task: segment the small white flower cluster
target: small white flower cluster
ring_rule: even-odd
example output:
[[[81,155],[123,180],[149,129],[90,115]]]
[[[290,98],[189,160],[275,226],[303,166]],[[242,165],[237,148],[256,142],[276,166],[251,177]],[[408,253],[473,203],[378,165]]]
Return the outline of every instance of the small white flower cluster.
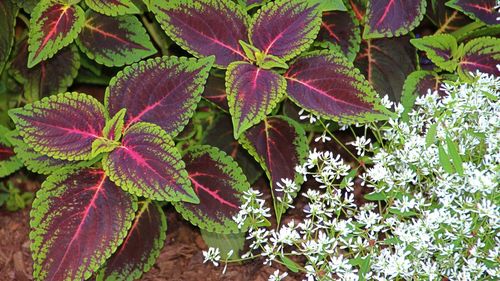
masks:
[[[477,80],[471,84],[448,83],[442,89],[448,94],[441,98],[436,92],[417,98],[414,110],[409,113],[408,120],[403,121],[401,106],[383,102],[389,107],[393,106],[400,117],[381,124],[370,124],[368,132],[374,132],[376,142],[367,136],[358,136],[352,144],[359,155],[369,160],[365,172],[359,175],[363,188],[370,192],[363,204],[356,204],[354,197],[354,180],[363,166],[353,168],[331,152],[311,151],[306,163],[295,170],[307,180],[319,182],[319,189],[309,189],[303,194],[308,201],[302,222],[292,221],[273,230],[266,224],[270,209],[266,208],[259,192],[251,190],[245,194],[246,202],[236,220],[240,226],[249,225],[247,240],[251,241],[250,250],[244,258],[264,257],[264,264],[281,263],[286,265],[290,256],[303,256],[306,262],[299,269],[304,272],[307,281],[322,280],[420,280],[500,280],[500,272],[500,78],[477,73]],[[277,185],[284,194],[295,194],[299,188],[292,180],[286,179]],[[276,271],[268,280],[281,280],[287,276]],[[285,196],[281,201],[290,206],[294,198]]]

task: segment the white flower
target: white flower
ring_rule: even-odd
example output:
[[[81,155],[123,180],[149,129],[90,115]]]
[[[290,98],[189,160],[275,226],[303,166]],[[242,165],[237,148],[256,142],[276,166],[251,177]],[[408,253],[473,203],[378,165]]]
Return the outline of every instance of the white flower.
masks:
[[[269,277],[268,281],[280,281],[284,279],[284,278],[288,276],[288,274],[289,273],[285,272],[281,274],[279,270],[275,270],[273,274],[269,276]]]
[[[204,258],[203,264],[209,261],[210,261],[214,264],[213,265],[217,267],[219,265],[220,257],[220,252],[219,248],[215,248],[211,247],[207,250],[209,251],[202,251]]]
[[[371,140],[369,137],[368,139],[364,136],[360,136],[362,137],[356,137],[356,140],[352,142],[348,142],[347,144],[354,146],[357,152],[357,155],[362,156],[366,155],[365,154],[366,148],[365,148],[369,143],[370,145]]]

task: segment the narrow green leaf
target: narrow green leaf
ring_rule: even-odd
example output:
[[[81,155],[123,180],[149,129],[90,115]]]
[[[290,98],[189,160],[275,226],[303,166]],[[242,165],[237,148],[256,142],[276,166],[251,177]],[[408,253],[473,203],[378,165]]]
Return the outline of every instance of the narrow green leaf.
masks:
[[[436,139],[437,129],[437,123],[433,123],[428,129],[426,136],[426,147],[430,147],[434,143]]]
[[[444,149],[441,145],[439,145],[438,150],[439,159],[440,163],[443,168],[448,174],[452,174],[454,172],[453,167],[448,155]]]
[[[119,141],[122,136],[123,132],[125,115],[127,110],[123,108],[114,115],[111,119],[106,121],[106,124],[103,130],[103,136],[108,139],[110,140]]]
[[[458,150],[458,145],[448,136],[447,135],[446,140],[449,156],[456,171],[459,175],[463,176],[464,173],[462,160]]]
[[[239,43],[248,58],[253,61],[256,61],[256,53],[260,52],[260,50],[254,46],[242,40],[239,40]]]
[[[93,158],[97,156],[102,153],[105,153],[113,151],[114,149],[120,145],[120,143],[104,138],[99,138],[95,140],[94,140],[92,144],[91,157]]]
[[[288,69],[289,66],[288,65],[285,60],[282,59],[276,56],[271,55],[267,55],[266,57],[265,55],[262,61],[263,62],[260,62],[259,66],[264,69],[279,68],[284,69]]]
[[[298,264],[289,258],[283,255],[280,258],[284,265],[290,270],[295,273],[299,272],[300,267],[299,266]]]

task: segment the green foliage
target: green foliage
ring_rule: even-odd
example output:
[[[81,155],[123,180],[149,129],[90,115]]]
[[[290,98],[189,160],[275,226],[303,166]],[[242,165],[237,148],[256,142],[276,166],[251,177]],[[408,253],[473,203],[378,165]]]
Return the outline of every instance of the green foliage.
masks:
[[[416,39],[412,39],[411,42],[416,48],[422,51],[426,52],[427,57],[435,64],[439,67],[450,72],[454,71],[458,64],[457,51],[458,46],[456,40],[452,35],[446,34],[437,34],[439,35],[426,36],[422,38]]]
[[[30,205],[33,200],[34,196],[33,192],[22,192],[19,188],[15,187],[12,182],[6,182],[8,184],[0,183],[0,207],[5,207],[9,211],[14,212],[25,208]]]

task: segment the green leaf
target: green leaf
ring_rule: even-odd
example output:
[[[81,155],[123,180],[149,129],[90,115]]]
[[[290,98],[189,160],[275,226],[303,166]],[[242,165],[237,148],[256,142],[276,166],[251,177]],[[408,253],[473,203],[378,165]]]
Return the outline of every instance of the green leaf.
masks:
[[[265,55],[260,63],[258,61],[258,65],[263,69],[268,69],[277,68],[288,69],[289,66],[288,65],[285,60],[282,59],[276,56],[270,55]]]
[[[290,270],[295,273],[299,272],[300,266],[295,262],[289,258],[283,255],[281,255],[280,258],[284,265]]]
[[[371,256],[368,256],[364,258],[358,257],[354,258],[349,260],[349,263],[354,266],[358,266],[359,268],[358,277],[359,275],[359,280],[362,281],[366,280],[365,276],[370,270],[370,268]]]
[[[27,14],[31,14],[33,10],[39,1],[40,0],[15,0],[11,2],[13,2],[16,3],[18,7],[23,9]],[[7,2],[9,1],[5,1],[3,2]]]
[[[240,253],[244,248],[245,240],[245,233],[225,234],[221,234],[213,232],[209,232],[203,229],[199,229],[204,240],[208,247],[219,248],[222,261],[223,260],[232,260],[240,258]],[[232,255],[229,257],[226,255],[231,251],[233,251]]]
[[[8,59],[14,42],[16,16],[18,12],[18,7],[9,0],[0,1],[0,72],[1,74]]]
[[[42,61],[52,57],[61,49],[74,41],[78,34],[82,29],[84,24],[85,14],[83,10],[77,5],[73,6],[69,4],[63,4],[56,0],[43,0],[38,3],[33,12],[30,22],[29,41],[28,39],[29,47],[28,67],[32,67]]]
[[[22,165],[21,161],[17,158],[11,143],[5,136],[9,133],[8,129],[0,125],[0,178],[11,174],[23,166]]]
[[[434,143],[436,139],[437,129],[437,123],[433,123],[428,129],[425,140],[426,142],[426,147],[430,147]]]
[[[454,171],[453,167],[448,155],[445,150],[441,145],[439,145],[438,150],[439,159],[440,163],[443,168],[448,174],[452,174]]]
[[[389,212],[403,217],[409,217],[416,216],[417,214],[416,212],[412,211],[401,212],[401,211],[395,208],[389,208]]]
[[[463,176],[464,173],[462,160],[458,150],[458,145],[448,136],[446,136],[446,141],[448,149],[449,156],[456,171],[459,175]]]
[[[452,73],[456,68],[458,64],[457,55],[457,43],[456,39],[452,35],[446,34],[438,34],[436,35],[426,36],[422,38],[415,39],[411,39],[410,42],[418,49],[422,51],[426,52],[428,58],[435,64],[439,67]]]
[[[364,197],[366,200],[375,201],[383,201],[387,199],[388,197],[388,195],[384,192],[380,192],[378,193],[371,193],[364,195]]]
[[[129,14],[137,14],[141,12],[138,7],[134,5],[133,1],[129,0],[85,0],[85,2],[91,9],[95,11],[109,16],[113,16]]]
[[[114,149],[120,145],[120,143],[115,141],[110,140],[105,138],[99,138],[95,140],[94,140],[92,144],[91,158],[92,157],[93,158],[99,155],[99,154],[106,153],[113,151]]]
[[[256,56],[255,54],[260,52],[260,50],[254,46],[242,40],[239,40],[239,43],[248,58],[253,61],[256,61]]]
[[[126,108],[124,108],[119,111],[109,120],[107,120],[105,126],[103,130],[103,136],[108,139],[110,140],[119,141],[121,138],[123,133],[125,116],[126,112]]]
[[[335,11],[333,10],[340,11],[347,11],[347,9],[342,0],[306,0],[312,5],[319,4],[318,8],[322,11]]]

